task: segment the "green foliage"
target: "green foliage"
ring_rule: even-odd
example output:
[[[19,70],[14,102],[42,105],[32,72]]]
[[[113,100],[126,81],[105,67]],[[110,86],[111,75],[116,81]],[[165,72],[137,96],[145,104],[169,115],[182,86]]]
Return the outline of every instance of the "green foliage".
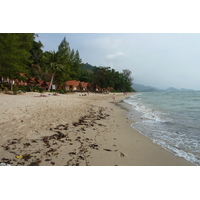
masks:
[[[110,68],[111,67],[95,67],[93,70],[93,83],[97,84],[99,87],[104,88],[110,87],[114,87],[114,82],[112,71]]]
[[[61,94],[66,94],[67,92],[68,91],[64,90],[61,89],[56,91]]]
[[[44,80],[54,82],[57,84],[62,84],[68,80],[77,79],[79,79],[81,71],[81,58],[80,58],[78,50],[75,53],[74,50],[70,50],[69,43],[67,42],[65,36],[64,39],[63,39],[58,47],[58,51],[54,51],[44,52],[42,57],[43,67],[44,72],[45,70],[45,75]]]
[[[114,93],[117,91],[113,89],[109,92]]]
[[[87,70],[81,69],[79,75],[80,76],[76,79],[83,82],[87,82],[92,83],[93,81],[93,72]]]
[[[78,79],[80,76],[81,71],[81,67],[82,61],[79,55],[78,49],[74,55],[74,53],[72,50],[73,56],[73,64],[71,66],[71,70],[72,74],[71,78],[74,79]]]
[[[58,47],[58,51],[57,52],[59,58],[59,62],[62,66],[63,64],[63,75],[65,74],[69,74],[71,70],[70,69],[70,68],[73,63],[73,57],[72,53],[73,54],[70,49],[69,44],[66,40],[66,37],[63,38],[65,39],[63,39]]]
[[[31,33],[0,33],[0,74],[3,76],[12,78],[16,78],[17,75],[16,72],[26,72],[28,71],[28,67],[32,61],[31,62],[30,56],[31,58],[30,49],[32,48],[32,44],[35,36],[35,34]]]
[[[58,47],[58,52],[60,55],[60,60],[62,63],[63,64],[70,64],[70,58],[71,54],[69,44],[66,40],[66,37],[63,38],[65,39],[63,39]]]
[[[56,53],[55,51],[45,52],[44,55],[43,59],[46,65],[46,72],[49,74],[51,74],[51,82],[52,84],[55,79],[55,83],[59,84],[63,84],[65,81],[70,79],[70,75],[73,74],[71,67],[73,64],[73,60],[74,54],[73,56],[73,51],[70,50],[69,44],[66,40],[66,38],[64,38],[58,47],[58,51]]]
[[[56,73],[61,72],[64,70],[64,67],[62,63],[63,63],[62,56],[59,51],[55,52],[56,51],[47,51],[49,52],[45,52],[44,57],[44,58],[46,61],[46,71],[51,74],[51,78],[50,85],[48,90],[49,92],[53,83],[54,78],[56,74]]]
[[[93,83],[97,84],[99,87],[104,88],[112,87],[115,91],[120,92],[131,92],[133,91],[132,86],[131,88],[132,82],[131,71],[129,70],[123,70],[123,73],[119,73],[119,72],[114,70],[109,67],[94,67],[93,69],[92,80],[93,78]]]
[[[19,89],[15,84],[13,87],[13,94],[17,95],[17,94],[19,90]]]
[[[39,78],[37,79],[42,80],[44,78],[45,70],[43,68],[44,65],[42,57],[43,57],[43,52],[42,47],[43,49],[43,43],[42,45],[41,41],[33,41],[32,48],[30,51],[31,57],[29,58],[33,61],[29,68],[29,75],[32,77]]]
[[[19,86],[18,85],[19,90],[23,91],[21,92],[26,92],[27,90],[27,86],[21,86],[23,85]]]
[[[33,41],[32,47],[30,51],[31,57],[30,57],[33,62],[33,64],[41,64],[41,59],[43,51],[42,48],[44,47],[42,43],[40,42],[42,41],[38,41],[38,42],[34,40]]]
[[[25,80],[26,78],[21,76],[16,73],[17,72],[25,73],[32,77],[42,80],[50,82],[49,91],[52,84],[57,84],[61,85],[68,80],[77,80],[86,82],[93,83],[105,90],[109,87],[109,88],[113,88],[112,92],[129,92],[134,91],[132,87],[132,82],[131,71],[126,69],[121,73],[109,67],[99,67],[93,66],[87,63],[83,64],[77,49],[75,52],[73,48],[71,51],[69,44],[66,39],[66,37],[62,40],[59,46],[57,51],[52,51],[42,52],[43,44],[39,41],[37,42],[34,40],[36,35],[32,33],[0,33],[0,75],[6,77],[12,78],[16,78],[20,80]],[[18,89],[22,91],[44,91],[39,87],[38,87],[33,84],[27,87],[19,85],[17,89],[14,86],[14,91]],[[1,90],[5,90],[5,88],[10,88],[10,84],[0,88]],[[61,90],[60,93],[66,93],[66,90]]]
[[[4,87],[4,91],[7,92],[8,90],[8,88],[6,87]]]
[[[87,71],[92,72],[95,67],[96,66],[93,66],[87,63],[82,63],[81,68],[82,66],[82,70],[86,70]]]

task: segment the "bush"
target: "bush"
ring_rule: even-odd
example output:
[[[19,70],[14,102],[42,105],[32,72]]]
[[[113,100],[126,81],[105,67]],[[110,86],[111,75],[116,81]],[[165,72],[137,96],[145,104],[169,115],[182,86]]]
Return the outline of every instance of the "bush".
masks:
[[[13,85],[13,94],[15,94],[16,95],[19,90],[19,88],[15,85]]]
[[[38,88],[39,92],[42,93],[44,92],[44,89],[42,88]]]
[[[23,91],[21,92],[26,92],[27,90],[27,86],[18,86],[19,90]]]
[[[59,89],[61,90],[57,90],[57,92],[63,94],[67,93],[67,91],[65,90]]]
[[[6,87],[4,87],[5,94],[6,93],[8,92],[8,88]]]
[[[115,93],[117,91],[113,89],[114,90],[110,90],[111,93]]]

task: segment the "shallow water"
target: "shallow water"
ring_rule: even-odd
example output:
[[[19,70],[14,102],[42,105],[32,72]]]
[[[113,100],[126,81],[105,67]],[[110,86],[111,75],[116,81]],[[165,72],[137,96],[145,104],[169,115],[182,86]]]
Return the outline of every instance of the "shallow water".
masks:
[[[151,139],[156,143],[169,150],[178,156],[182,157],[191,162],[197,165],[200,165],[200,92],[149,92],[145,93],[139,93],[130,97],[123,101],[131,105],[131,110],[133,113],[138,112],[143,120],[136,120],[137,122],[131,125],[132,127]]]

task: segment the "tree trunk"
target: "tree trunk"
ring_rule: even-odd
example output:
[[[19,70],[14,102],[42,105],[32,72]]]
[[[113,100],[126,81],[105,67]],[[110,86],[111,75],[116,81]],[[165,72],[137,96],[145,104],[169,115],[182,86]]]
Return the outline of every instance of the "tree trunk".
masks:
[[[53,81],[55,74],[56,73],[53,73],[51,79],[50,84],[48,90],[49,91],[50,91]]]

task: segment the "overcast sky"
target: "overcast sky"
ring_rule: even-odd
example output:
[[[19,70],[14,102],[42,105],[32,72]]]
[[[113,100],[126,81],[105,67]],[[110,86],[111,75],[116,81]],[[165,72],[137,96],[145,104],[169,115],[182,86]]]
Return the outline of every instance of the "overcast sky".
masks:
[[[120,72],[124,69],[128,69],[132,71],[132,75],[135,83],[152,86],[163,89],[170,87],[194,89],[200,90],[200,34],[196,33],[137,33],[115,33],[117,34],[109,33],[58,33],[38,33],[39,37],[35,40],[40,40],[44,46],[44,51],[57,50],[57,47],[65,36],[71,48],[79,51],[82,62],[97,66],[109,66]]]

